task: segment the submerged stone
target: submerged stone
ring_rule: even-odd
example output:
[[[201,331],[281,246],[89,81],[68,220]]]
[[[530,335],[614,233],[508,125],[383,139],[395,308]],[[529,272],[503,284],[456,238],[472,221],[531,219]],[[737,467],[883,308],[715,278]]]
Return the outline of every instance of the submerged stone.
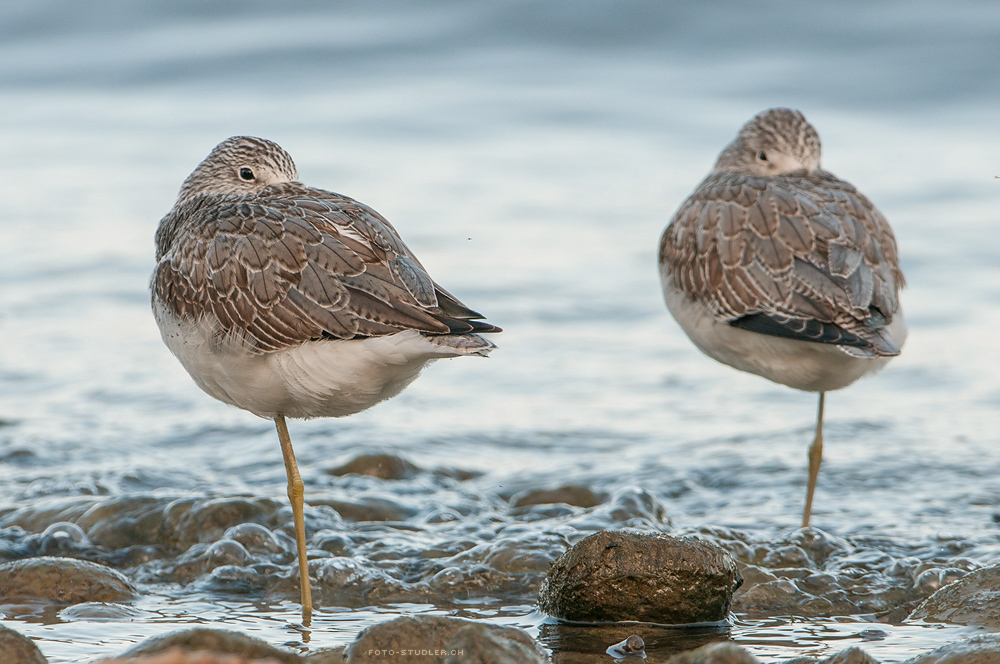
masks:
[[[969,639],[949,644],[905,661],[903,664],[995,664],[1000,661],[1000,635],[994,634],[982,634]]]
[[[330,475],[341,476],[352,474],[364,475],[386,480],[398,480],[411,478],[420,472],[420,468],[414,464],[398,456],[390,454],[362,454],[341,466],[327,471]]]
[[[785,664],[880,664],[864,651],[856,647],[852,647],[840,651],[830,656],[820,660],[808,657],[801,657],[786,661]]]
[[[601,504],[602,498],[593,492],[589,487],[572,485],[551,489],[537,489],[520,492],[511,498],[511,504],[514,508],[538,505],[561,503],[577,507],[588,508]]]
[[[4,664],[47,664],[47,660],[34,643],[28,638],[16,631],[0,625],[0,661]]]
[[[66,558],[38,557],[0,565],[0,598],[38,598],[60,603],[75,604],[86,602],[117,602],[135,599],[140,593],[130,580],[116,570],[96,563]]]
[[[565,552],[552,566],[539,592],[538,601],[540,610],[560,619],[585,622],[635,621],[668,624],[685,624],[722,621],[728,618],[733,592],[743,583],[733,558],[721,547],[691,538],[680,538],[659,534],[643,534],[624,531],[601,531],[582,540]]]
[[[236,631],[205,628],[194,628],[149,638],[126,651],[120,657],[131,662],[131,658],[154,655],[171,651],[192,652],[203,652],[242,656],[249,660],[270,659],[282,664],[301,664],[303,660],[299,655],[276,648],[259,639]]]
[[[907,619],[908,621],[921,620],[928,622],[943,622],[982,627],[992,630],[1000,630],[1000,564],[973,571],[962,578],[942,588],[929,597],[914,610]]]
[[[360,632],[353,643],[344,650],[346,664],[382,664],[392,657],[394,661],[421,662],[444,664],[542,664],[549,661],[545,651],[522,629],[450,617],[418,615],[401,617],[372,626]]]
[[[758,660],[745,649],[731,642],[725,641],[711,643],[691,651],[678,654],[667,660],[667,664],[760,664]]]
[[[59,618],[65,622],[79,621],[94,622],[128,622],[144,616],[144,612],[130,606],[115,603],[99,602],[87,602],[79,604],[74,604],[59,612]]]

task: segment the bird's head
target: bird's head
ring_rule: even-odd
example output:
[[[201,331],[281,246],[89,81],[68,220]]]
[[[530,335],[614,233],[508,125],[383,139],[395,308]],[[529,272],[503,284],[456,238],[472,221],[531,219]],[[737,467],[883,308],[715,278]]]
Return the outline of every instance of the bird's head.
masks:
[[[275,142],[255,137],[238,136],[227,139],[215,147],[183,183],[177,201],[184,201],[199,195],[246,195],[256,193],[270,185],[297,180],[297,171],[291,156]]]
[[[818,133],[799,111],[783,108],[773,108],[757,115],[743,126],[737,136],[720,154],[714,168],[715,172],[724,171],[756,176],[776,176],[797,173],[808,174],[820,169],[821,145]]]

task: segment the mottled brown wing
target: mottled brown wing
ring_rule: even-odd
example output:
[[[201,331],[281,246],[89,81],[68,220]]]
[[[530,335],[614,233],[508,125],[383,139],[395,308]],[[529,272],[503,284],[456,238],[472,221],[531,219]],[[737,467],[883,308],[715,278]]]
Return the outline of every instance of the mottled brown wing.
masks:
[[[688,296],[706,304],[719,320],[763,333],[864,348],[882,356],[900,352],[883,330],[898,310],[898,292],[904,283],[898,263],[895,239],[886,220],[863,194],[831,174],[822,171],[807,177],[756,178],[722,173],[710,175],[681,207],[661,238],[660,258],[677,287]]]
[[[170,213],[183,221],[165,218],[160,227],[172,230],[152,281],[155,294],[177,314],[195,320],[208,316],[218,320],[218,334],[235,337],[262,353],[325,337],[343,339],[390,334],[410,329],[432,334],[499,331],[437,286],[388,223],[369,207],[339,195],[290,183],[272,187],[257,196],[193,202]]]

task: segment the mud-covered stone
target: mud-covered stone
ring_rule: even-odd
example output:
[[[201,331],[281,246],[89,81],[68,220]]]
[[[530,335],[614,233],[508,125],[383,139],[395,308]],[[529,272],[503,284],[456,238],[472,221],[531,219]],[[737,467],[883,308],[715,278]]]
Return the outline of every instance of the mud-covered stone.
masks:
[[[1000,634],[983,634],[961,641],[951,643],[905,661],[903,664],[995,664],[1000,661]]]
[[[540,664],[548,661],[546,654],[525,631],[521,629],[456,618],[420,615],[401,617],[366,628],[356,638],[344,651],[346,664],[384,664],[390,653],[399,661],[445,664]]]
[[[565,486],[554,489],[539,489],[527,490],[514,495],[511,499],[511,505],[516,508],[529,506],[561,503],[577,507],[588,508],[601,504],[602,498],[593,492],[590,488],[583,486]]]
[[[276,648],[261,640],[237,631],[205,628],[194,628],[170,633],[150,638],[134,646],[118,657],[125,659],[153,655],[175,651],[192,653],[201,651],[205,652],[240,656],[248,660],[272,660],[280,664],[302,664],[302,658],[297,654]]]
[[[47,660],[42,654],[36,645],[28,638],[16,631],[0,625],[0,661],[4,664],[47,664]]]
[[[0,565],[0,596],[7,598],[38,598],[60,603],[75,604],[86,602],[117,602],[135,599],[140,593],[130,580],[116,570],[96,563],[68,558],[38,557],[7,563]]]
[[[667,664],[759,664],[759,660],[749,653],[746,649],[731,642],[714,642],[693,650],[676,655],[667,660]]]
[[[940,589],[921,603],[908,617],[907,621],[943,622],[982,627],[992,630],[1000,630],[1000,564],[973,571],[962,578]]]
[[[552,616],[566,620],[590,622],[622,621],[626,620],[667,624],[684,624],[722,621],[728,618],[733,593],[742,581],[735,562],[728,552],[715,545],[691,538],[680,538],[659,534],[645,534],[622,531],[601,531],[582,540],[565,552],[552,566],[539,592],[539,608]]]

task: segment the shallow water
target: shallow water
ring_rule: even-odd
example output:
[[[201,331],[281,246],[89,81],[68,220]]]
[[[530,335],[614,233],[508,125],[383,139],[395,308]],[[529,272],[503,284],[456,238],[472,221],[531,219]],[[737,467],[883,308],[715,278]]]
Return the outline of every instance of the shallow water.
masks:
[[[552,2],[396,2],[360,6],[173,3],[166,7],[97,2],[71,6],[42,2],[0,8],[0,559],[58,553],[111,563],[139,582],[145,595],[126,611],[0,606],[5,624],[33,637],[52,662],[84,662],[192,622],[236,628],[304,650],[347,643],[360,628],[402,613],[435,611],[524,626],[564,661],[610,661],[604,650],[627,635],[558,625],[534,612],[534,591],[548,564],[569,544],[600,528],[631,527],[697,534],[728,546],[748,569],[729,632],[649,628],[650,659],[727,635],[768,661],[860,645],[882,661],[898,661],[969,634],[956,626],[898,624],[912,605],[939,585],[1000,556],[997,433],[1000,277],[995,219],[1000,203],[997,123],[1000,8],[988,3],[848,3],[815,7],[780,1],[750,15],[739,4]],[[399,398],[348,419],[290,423],[306,486],[312,565],[332,584],[353,578],[357,594],[322,592],[311,632],[299,628],[284,473],[273,425],[205,397],[162,345],[147,304],[153,232],[185,176],[219,140],[240,132],[274,138],[295,157],[303,180],[365,201],[387,216],[438,281],[505,330],[491,359],[438,362]],[[909,286],[902,298],[911,332],[903,355],[883,372],[828,398],[825,457],[813,516],[825,553],[802,556],[800,517],[816,398],[717,365],[694,349],[662,306],[655,266],[656,239],[670,216],[745,119],[774,104],[802,108],[824,140],[824,165],[868,193],[894,225]],[[414,463],[400,480],[328,473],[359,455],[376,450]],[[522,492],[568,485],[590,487],[599,506],[514,505]],[[270,531],[228,531],[246,520]]]

